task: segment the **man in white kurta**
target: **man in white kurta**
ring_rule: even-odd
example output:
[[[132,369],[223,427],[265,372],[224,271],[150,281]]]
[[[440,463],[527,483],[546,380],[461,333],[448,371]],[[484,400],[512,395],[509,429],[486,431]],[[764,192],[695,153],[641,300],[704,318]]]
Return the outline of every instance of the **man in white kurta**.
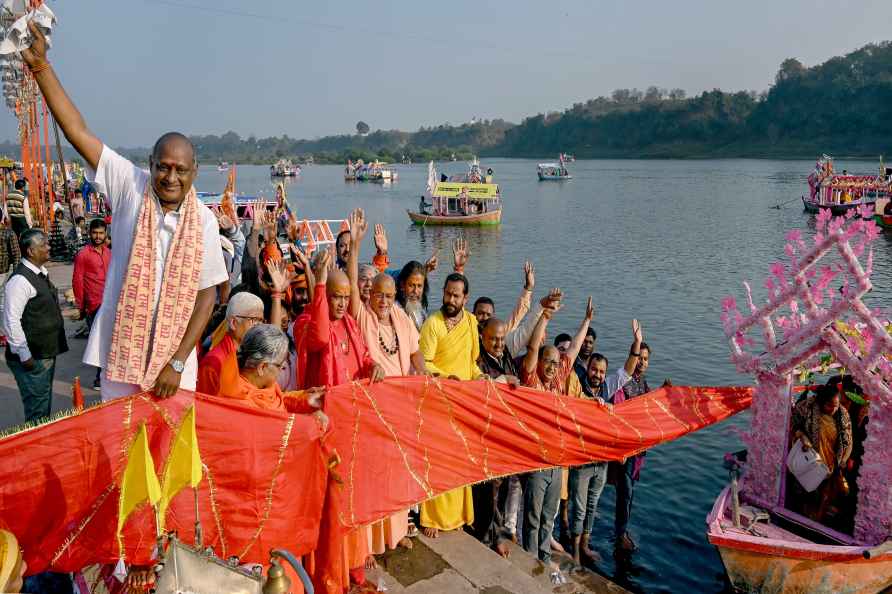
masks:
[[[149,173],[118,154],[107,146],[103,146],[96,172],[88,171],[87,179],[99,188],[107,197],[112,216],[110,231],[113,247],[102,303],[94,321],[83,359],[85,363],[104,369],[112,339],[116,311],[128,266],[132,244]],[[199,201],[198,207],[203,236],[204,251],[198,289],[202,290],[224,282],[229,279],[222,252],[218,221],[210,209]],[[164,214],[156,198],[155,203],[159,222],[157,248],[155,255],[155,313],[160,295],[166,260],[181,214],[175,210]],[[139,386],[112,381],[103,376],[101,382],[101,396],[104,401],[142,391]],[[197,356],[194,348],[186,360],[180,384],[181,389],[195,390],[197,378]]]

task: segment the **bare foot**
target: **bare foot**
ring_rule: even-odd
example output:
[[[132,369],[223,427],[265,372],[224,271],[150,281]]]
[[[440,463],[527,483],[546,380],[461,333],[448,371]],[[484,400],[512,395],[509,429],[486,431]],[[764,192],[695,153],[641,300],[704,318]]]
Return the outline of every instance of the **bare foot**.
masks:
[[[132,567],[129,572],[125,581],[124,587],[124,591],[128,593],[137,593],[142,594],[155,584],[155,573],[151,567]]]
[[[559,543],[553,538],[551,538],[550,541],[550,545],[553,552],[561,553],[565,553],[566,552],[562,545]]]
[[[497,544],[495,548],[496,552],[502,557],[507,559],[510,554],[510,549],[505,541],[502,541]]]
[[[518,542],[518,537],[516,533],[512,533],[510,537],[512,542],[515,544],[519,543]]]
[[[377,561],[373,555],[368,555],[365,560],[364,566],[366,570],[372,570],[378,567]]]
[[[398,542],[398,547],[402,547],[408,549],[412,549],[414,545],[414,544],[411,539],[408,536],[403,538]]]
[[[439,533],[438,529],[434,528],[422,527],[422,531],[425,536],[429,538],[437,538]]]
[[[598,562],[601,560],[600,556],[597,552],[590,548],[589,544],[587,539],[581,542],[580,549],[581,554],[589,559],[594,562]]]

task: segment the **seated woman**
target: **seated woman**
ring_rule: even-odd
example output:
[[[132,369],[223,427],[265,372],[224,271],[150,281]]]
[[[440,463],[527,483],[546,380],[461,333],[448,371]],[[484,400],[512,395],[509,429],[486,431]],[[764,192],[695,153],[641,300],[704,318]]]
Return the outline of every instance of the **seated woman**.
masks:
[[[820,386],[814,395],[803,399],[794,406],[792,418],[793,441],[801,440],[803,450],[813,449],[817,451],[831,473],[813,493],[802,493],[802,514],[813,520],[827,524],[838,514],[838,505],[848,492],[848,486],[843,474],[852,451],[852,427],[848,413],[840,404],[840,393],[835,385]]]
[[[317,417],[324,428],[328,426],[328,419],[320,409],[325,388],[314,388],[303,391],[283,392],[276,381],[280,371],[289,363],[289,340],[279,327],[268,324],[259,324],[250,329],[243,338],[237,352],[237,360],[239,368],[238,388],[230,393],[231,397],[245,402],[258,408],[299,413],[312,413]]]

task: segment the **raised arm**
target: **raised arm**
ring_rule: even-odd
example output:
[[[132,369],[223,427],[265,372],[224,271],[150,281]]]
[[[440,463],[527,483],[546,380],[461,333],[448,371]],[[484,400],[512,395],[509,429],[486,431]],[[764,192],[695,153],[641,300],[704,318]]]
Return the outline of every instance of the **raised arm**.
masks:
[[[642,332],[640,324],[637,319],[632,319],[633,342],[630,351],[624,366],[626,373],[630,376],[634,373],[640,356],[640,351],[642,340]]]
[[[374,228],[374,242],[376,249],[376,253],[373,259],[373,266],[380,272],[385,272],[389,266],[388,247],[388,242],[386,232],[382,224],[376,224]]]
[[[284,259],[278,260],[270,261],[267,265],[267,270],[271,280],[271,301],[270,318],[269,323],[274,326],[280,327],[285,314],[284,301],[286,293],[294,277],[290,273]]]
[[[561,304],[562,294],[560,289],[554,288],[542,299],[533,312],[526,315],[516,329],[506,334],[506,346],[511,354],[518,354],[522,348],[526,345],[544,309],[551,309],[552,315],[561,308]]]
[[[527,377],[535,373],[537,366],[539,349],[544,337],[551,314],[550,310],[545,309],[539,319],[527,344],[527,352],[524,358],[523,365],[523,376]]]
[[[292,244],[290,248],[292,256],[292,261],[298,263],[304,271],[306,279],[309,301],[312,302],[315,294],[315,276],[306,253],[295,244]]]
[[[350,315],[355,319],[358,317],[362,304],[361,298],[358,285],[358,264],[359,256],[362,240],[366,234],[368,228],[368,224],[366,220],[362,209],[357,208],[353,210],[349,216],[351,246],[348,257],[347,267],[347,271],[351,289],[350,297],[349,310]]]
[[[457,237],[453,243],[454,271],[459,273],[464,274],[464,269],[469,259],[471,253],[467,241],[464,237]]]
[[[535,284],[535,274],[533,265],[528,260],[524,265],[524,286],[516,305],[506,323],[506,332],[510,332],[517,328],[520,323],[529,311],[532,299],[532,294]]]
[[[594,314],[594,308],[591,295],[587,303],[585,318],[583,320],[577,333],[574,337],[566,354],[570,360],[575,362],[585,338]]]
[[[310,351],[318,351],[328,346],[330,339],[330,323],[326,287],[329,266],[332,260],[332,255],[330,249],[321,252],[317,258],[314,273],[316,280],[316,287],[313,299],[305,311],[310,314],[310,318],[308,337],[308,347]]]
[[[22,51],[22,56],[32,73],[54,118],[62,129],[66,138],[94,171],[97,169],[103,147],[102,142],[90,132],[82,115],[68,96],[47,59],[47,43],[44,35],[33,21],[28,21],[28,27],[33,39],[31,47]]]

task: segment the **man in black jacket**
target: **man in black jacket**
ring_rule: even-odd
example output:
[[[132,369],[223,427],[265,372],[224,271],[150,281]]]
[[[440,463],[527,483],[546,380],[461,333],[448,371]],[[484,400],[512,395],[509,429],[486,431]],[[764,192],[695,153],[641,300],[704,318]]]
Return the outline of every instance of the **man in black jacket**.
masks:
[[[7,282],[3,315],[3,324],[8,342],[6,352],[7,363],[15,378],[22,397],[26,421],[33,422],[50,415],[52,402],[52,389],[56,356],[68,350],[57,290],[50,281],[44,264],[49,260],[49,247],[46,235],[37,228],[24,231],[20,237],[20,249],[23,257]]]

